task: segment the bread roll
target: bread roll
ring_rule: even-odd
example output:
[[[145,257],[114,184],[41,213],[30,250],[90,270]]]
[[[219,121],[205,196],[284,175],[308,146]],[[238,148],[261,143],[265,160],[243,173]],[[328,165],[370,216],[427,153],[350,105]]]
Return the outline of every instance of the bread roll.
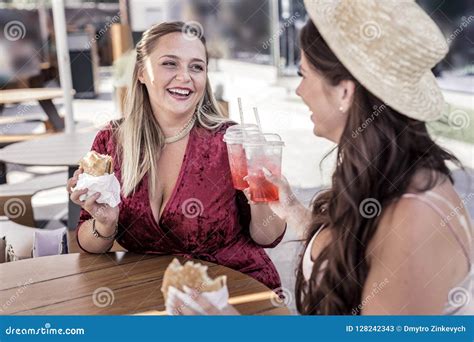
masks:
[[[111,174],[113,171],[113,160],[111,156],[100,154],[94,151],[90,151],[84,158],[79,161],[79,166],[85,171],[83,172],[93,176],[101,176],[107,174]]]
[[[184,291],[184,285],[200,293],[203,292],[210,292],[219,290],[226,285],[226,276],[220,276],[215,279],[210,278],[207,273],[207,269],[208,267],[201,264],[188,261],[183,265],[175,258],[168,266],[164,274],[162,287],[161,289],[166,303],[168,288],[171,286],[181,291]]]

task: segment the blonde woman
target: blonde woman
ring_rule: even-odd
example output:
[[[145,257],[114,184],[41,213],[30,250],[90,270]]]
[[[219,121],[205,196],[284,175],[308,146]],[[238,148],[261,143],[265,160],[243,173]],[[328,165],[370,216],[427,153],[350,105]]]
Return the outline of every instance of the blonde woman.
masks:
[[[96,136],[92,150],[113,156],[115,163],[114,171],[122,186],[121,204],[116,209],[96,203],[100,193],[83,202],[78,198],[88,190],[72,191],[81,169],[67,182],[71,200],[82,207],[77,237],[81,249],[91,253],[104,253],[110,249],[115,239],[130,252],[180,255],[217,263],[248,274],[271,288],[280,287],[280,280],[276,270],[263,248],[275,246],[282,239],[286,224],[278,218],[270,231],[263,225],[265,218],[274,215],[268,206],[249,204],[244,194],[233,188],[223,134],[230,123],[224,119],[214,98],[207,75],[208,57],[204,37],[197,31],[178,21],[154,26],[145,32],[137,47],[137,60],[133,75],[133,82],[128,97],[125,120],[112,123]]]

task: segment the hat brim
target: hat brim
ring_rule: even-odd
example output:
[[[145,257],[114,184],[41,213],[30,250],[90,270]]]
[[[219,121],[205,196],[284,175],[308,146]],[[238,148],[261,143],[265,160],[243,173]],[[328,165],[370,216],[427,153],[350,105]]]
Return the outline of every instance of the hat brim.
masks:
[[[432,121],[437,120],[443,115],[444,99],[435,77],[431,71],[429,71],[422,75],[417,83],[413,84],[404,83],[400,81],[396,82],[384,81],[384,75],[379,70],[375,71],[368,67],[368,61],[362,58],[357,58],[353,50],[357,48],[353,43],[351,48],[351,42],[344,39],[343,33],[339,31],[338,25],[331,20],[332,16],[328,14],[328,7],[333,5],[326,0],[305,0],[305,6],[310,17],[325,41],[329,47],[339,60],[358,81],[363,86],[387,105],[399,112],[411,118],[422,121]]]

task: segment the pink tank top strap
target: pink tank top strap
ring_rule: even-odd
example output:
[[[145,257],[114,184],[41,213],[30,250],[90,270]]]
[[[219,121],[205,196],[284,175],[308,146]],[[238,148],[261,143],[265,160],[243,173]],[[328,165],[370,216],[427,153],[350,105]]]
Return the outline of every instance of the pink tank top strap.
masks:
[[[471,241],[471,234],[469,225],[468,225],[465,217],[461,213],[459,220],[469,239],[468,243],[469,245],[467,249],[465,245],[462,241],[463,241],[459,234],[457,233],[452,224],[446,217],[446,215],[438,205],[428,198],[429,197],[439,199],[448,205],[449,209],[456,213],[456,211],[454,207],[447,200],[436,194],[430,191],[420,194],[407,193],[402,196],[404,198],[411,198],[419,200],[427,205],[431,208],[441,217],[443,221],[451,232],[458,243],[461,247],[462,251],[466,258],[470,269],[471,269],[471,259],[470,255]]]

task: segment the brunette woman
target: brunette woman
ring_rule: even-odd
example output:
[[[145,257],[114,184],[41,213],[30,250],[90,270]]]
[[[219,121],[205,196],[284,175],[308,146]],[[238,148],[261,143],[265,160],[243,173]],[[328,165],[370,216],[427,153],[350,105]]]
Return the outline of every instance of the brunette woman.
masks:
[[[426,122],[440,118],[444,101],[431,70],[447,53],[446,42],[437,27],[414,1],[329,1],[306,0],[305,4],[311,18],[301,32],[301,83],[296,91],[311,111],[314,134],[337,143],[337,162],[330,187],[316,196],[310,212],[295,200],[284,201],[273,209],[291,227],[303,233],[305,249],[298,267],[296,281],[296,306],[301,314],[347,315],[356,314],[474,314],[471,221],[463,201],[454,189],[452,175],[447,163],[460,164],[456,158],[433,141],[426,128]],[[270,180],[279,185],[284,200],[294,198],[286,181],[269,175]],[[200,313],[220,314],[202,296],[196,295],[195,300],[203,309]],[[176,297],[175,304],[185,314],[197,314]],[[227,307],[222,313],[237,313],[232,307]]]

